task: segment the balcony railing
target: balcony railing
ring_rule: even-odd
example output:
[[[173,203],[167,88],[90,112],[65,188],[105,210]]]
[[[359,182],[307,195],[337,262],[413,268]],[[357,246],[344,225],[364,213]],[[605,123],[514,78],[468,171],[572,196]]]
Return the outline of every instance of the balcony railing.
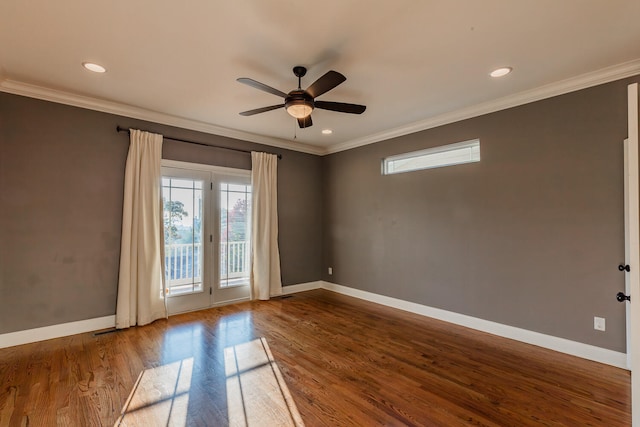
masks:
[[[167,287],[172,287],[178,285],[197,283],[201,283],[202,265],[202,243],[194,243],[192,244],[175,244],[165,245],[165,278]]]
[[[202,263],[203,255],[201,242],[191,244],[173,244],[165,245],[165,278],[167,289],[191,287],[190,291],[202,290]],[[230,280],[248,276],[248,259],[249,255],[246,241],[239,241],[235,242],[220,242],[220,280]]]
[[[241,277],[248,274],[248,255],[246,241],[238,241],[234,242],[220,242],[220,279],[229,279]]]

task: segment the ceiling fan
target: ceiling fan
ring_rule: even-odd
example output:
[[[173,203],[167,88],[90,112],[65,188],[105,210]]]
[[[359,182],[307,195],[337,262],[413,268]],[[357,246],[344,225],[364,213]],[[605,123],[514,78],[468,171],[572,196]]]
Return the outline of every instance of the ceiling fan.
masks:
[[[357,114],[362,114],[365,110],[367,106],[347,103],[323,101],[317,101],[314,99],[331,90],[346,80],[345,76],[335,71],[329,71],[322,76],[313,83],[305,90],[301,89],[301,78],[306,75],[307,69],[302,66],[295,66],[293,69],[294,76],[298,77],[298,88],[289,92],[288,94],[264,84],[249,78],[238,78],[237,81],[261,90],[284,98],[284,104],[274,105],[246,111],[239,113],[240,115],[249,116],[273,110],[284,107],[289,114],[297,119],[300,128],[304,128],[312,126],[311,112],[316,108],[346,113]]]

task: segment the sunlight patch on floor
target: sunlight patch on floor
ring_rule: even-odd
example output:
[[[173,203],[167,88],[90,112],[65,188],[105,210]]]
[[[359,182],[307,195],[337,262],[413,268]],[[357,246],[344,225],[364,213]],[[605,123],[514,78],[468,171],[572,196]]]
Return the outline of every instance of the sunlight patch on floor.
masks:
[[[193,367],[193,358],[188,358],[176,362],[144,370],[139,376],[125,405],[121,415],[114,426],[128,427],[137,426],[186,426],[189,397]]]
[[[260,338],[252,341],[225,348],[224,352],[229,426],[304,426],[302,419],[278,368],[265,338]]]

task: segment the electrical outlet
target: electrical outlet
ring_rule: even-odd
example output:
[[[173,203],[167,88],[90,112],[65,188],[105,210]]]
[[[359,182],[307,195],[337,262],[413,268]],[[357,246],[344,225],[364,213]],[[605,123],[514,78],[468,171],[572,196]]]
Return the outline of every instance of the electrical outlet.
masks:
[[[328,274],[331,275],[332,275],[333,271],[332,267],[328,267]]]
[[[605,318],[598,317],[594,317],[594,328],[595,330],[604,331],[606,330],[606,327]]]

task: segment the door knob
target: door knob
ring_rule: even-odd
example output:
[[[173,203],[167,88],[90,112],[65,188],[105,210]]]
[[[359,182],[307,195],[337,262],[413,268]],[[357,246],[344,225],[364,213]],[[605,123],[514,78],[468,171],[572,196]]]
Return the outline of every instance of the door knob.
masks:
[[[620,302],[624,302],[625,300],[630,302],[631,298],[630,296],[626,295],[622,292],[618,292],[616,296],[617,301]]]
[[[622,264],[618,266],[619,271],[623,271],[630,272],[630,266],[628,265]]]

